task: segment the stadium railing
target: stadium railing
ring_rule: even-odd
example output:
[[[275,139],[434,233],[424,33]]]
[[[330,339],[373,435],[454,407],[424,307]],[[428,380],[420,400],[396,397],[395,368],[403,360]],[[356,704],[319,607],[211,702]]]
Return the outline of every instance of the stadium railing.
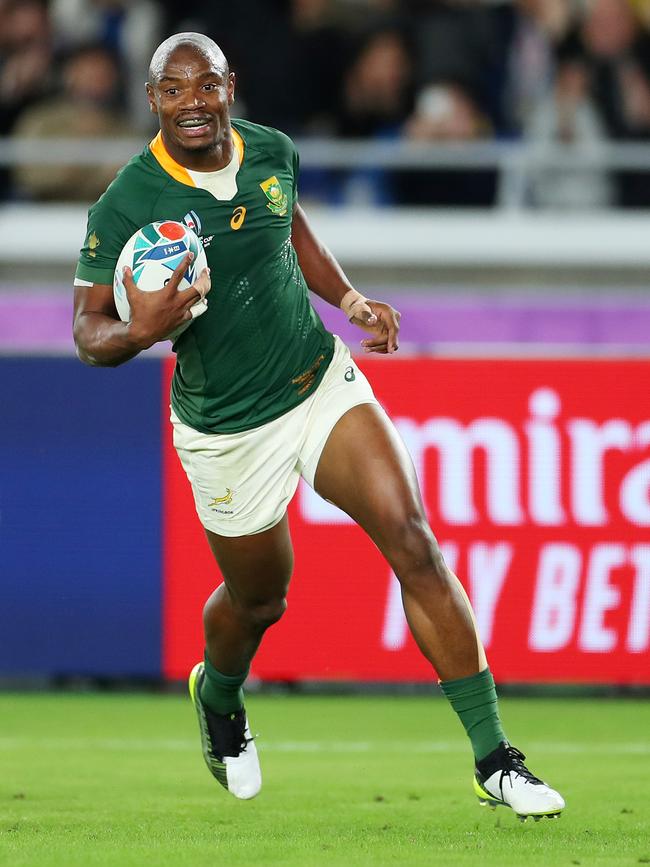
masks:
[[[425,143],[402,140],[377,140],[367,141],[305,138],[296,140],[303,168],[313,168],[348,170],[377,169],[398,169],[402,171],[420,171],[424,169],[442,169],[450,171],[492,169],[500,173],[498,204],[502,207],[525,207],[527,183],[532,173],[547,169],[562,172],[599,170],[608,171],[650,171],[650,144],[629,142],[625,143],[562,144],[542,143],[535,141],[497,141],[445,143]],[[122,164],[141,149],[146,138],[103,140],[48,138],[45,154],[42,140],[0,138],[0,167],[35,164],[66,165]]]
[[[309,211],[317,230],[347,268],[400,269],[399,274],[430,268],[464,269],[503,268],[583,269],[587,281],[607,278],[604,268],[632,274],[637,281],[650,265],[647,211],[609,208],[586,210],[529,208],[526,194],[531,176],[544,168],[563,172],[601,170],[650,172],[650,145],[630,143],[606,144],[598,147],[542,145],[535,142],[481,142],[450,144],[422,144],[404,141],[367,141],[304,139],[297,141],[303,169],[361,170],[381,168],[414,171],[430,168],[457,171],[494,169],[499,177],[497,206],[490,209],[383,208],[374,206],[321,206],[310,200]],[[0,204],[0,282],[7,265],[28,258],[38,237],[39,262],[71,265],[75,261],[84,231],[86,205],[11,201]],[[33,140],[0,138],[0,169],[25,164],[121,165],[141,149],[148,136],[137,138],[106,140],[61,139]],[[372,274],[375,283],[382,275]],[[386,277],[394,283],[395,274]]]

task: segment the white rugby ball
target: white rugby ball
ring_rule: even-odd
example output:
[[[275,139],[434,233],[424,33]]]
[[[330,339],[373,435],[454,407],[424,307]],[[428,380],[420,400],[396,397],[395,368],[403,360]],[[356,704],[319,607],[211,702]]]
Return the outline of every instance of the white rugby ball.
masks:
[[[135,232],[122,249],[116,267],[113,284],[115,305],[122,321],[128,322],[130,318],[130,308],[122,277],[124,267],[128,266],[132,271],[134,281],[141,291],[158,291],[165,285],[188,252],[194,253],[194,258],[180,282],[177,289],[182,290],[193,284],[207,265],[207,258],[201,241],[192,229],[179,222],[171,221],[152,222]],[[168,339],[175,340],[192,324],[193,320],[204,313],[207,308],[207,299],[200,299],[191,308],[192,318],[169,334]]]

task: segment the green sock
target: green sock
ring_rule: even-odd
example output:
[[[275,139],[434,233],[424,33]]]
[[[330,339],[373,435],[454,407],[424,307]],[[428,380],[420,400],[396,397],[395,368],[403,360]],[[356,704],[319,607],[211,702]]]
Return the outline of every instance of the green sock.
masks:
[[[439,683],[452,707],[459,717],[471,741],[475,758],[478,762],[498,747],[501,742],[506,740],[498,712],[498,702],[493,677],[488,667],[484,670],[471,676]]]
[[[231,676],[225,675],[216,670],[210,661],[206,651],[204,655],[205,675],[200,692],[201,701],[211,710],[215,713],[222,715],[234,713],[243,707],[244,701],[242,686],[248,674],[248,670],[240,675]]]

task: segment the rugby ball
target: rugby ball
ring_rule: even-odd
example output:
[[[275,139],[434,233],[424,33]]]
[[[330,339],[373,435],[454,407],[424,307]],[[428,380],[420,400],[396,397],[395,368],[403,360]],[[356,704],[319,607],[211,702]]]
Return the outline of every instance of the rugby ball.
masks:
[[[207,265],[207,258],[201,241],[192,229],[179,222],[171,221],[152,222],[141,228],[131,236],[121,251],[116,267],[113,286],[116,309],[122,321],[128,322],[130,318],[130,308],[122,277],[124,267],[128,266],[132,271],[134,281],[141,291],[158,291],[165,285],[188,252],[193,252],[194,258],[180,282],[178,289],[184,289],[193,284]],[[207,299],[200,299],[191,307],[192,319],[177,328],[167,337],[174,341],[192,324],[193,320],[204,313],[207,308]]]

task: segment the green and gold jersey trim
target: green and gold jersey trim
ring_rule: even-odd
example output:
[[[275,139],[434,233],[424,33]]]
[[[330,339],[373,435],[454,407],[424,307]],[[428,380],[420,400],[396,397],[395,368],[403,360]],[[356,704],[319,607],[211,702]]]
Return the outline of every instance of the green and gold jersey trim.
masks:
[[[149,144],[149,149],[163,170],[177,181],[188,186],[196,187],[196,183],[192,178],[187,169],[176,161],[168,152],[163,141],[160,131]],[[241,136],[234,127],[231,127],[233,142],[238,154],[240,167],[243,164],[245,150],[244,142]]]

